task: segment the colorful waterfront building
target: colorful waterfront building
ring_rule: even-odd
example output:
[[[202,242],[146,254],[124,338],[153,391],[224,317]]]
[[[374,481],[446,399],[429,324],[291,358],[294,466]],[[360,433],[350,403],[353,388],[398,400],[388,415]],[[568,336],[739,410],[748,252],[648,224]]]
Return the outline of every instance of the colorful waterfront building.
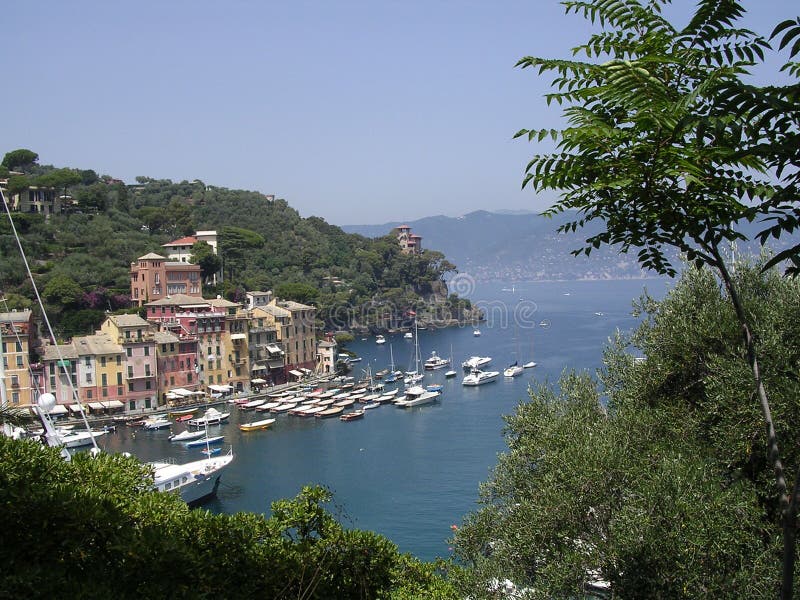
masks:
[[[124,349],[124,370],[125,393],[128,412],[152,409],[159,406],[156,347],[154,331],[148,322],[137,315],[110,315],[101,326],[101,332],[106,333]]]
[[[39,383],[31,373],[32,369],[31,358],[37,340],[32,311],[27,310],[0,313],[0,356],[2,356],[2,369],[0,375],[4,376],[6,400],[11,406],[26,406],[36,402],[38,397],[37,388]],[[34,368],[34,373],[41,371]]]
[[[150,253],[138,258],[136,262],[131,263],[130,271],[131,285],[131,302],[139,306],[171,295],[180,294],[202,298],[202,281],[200,265],[177,261],[170,261],[161,255]]]

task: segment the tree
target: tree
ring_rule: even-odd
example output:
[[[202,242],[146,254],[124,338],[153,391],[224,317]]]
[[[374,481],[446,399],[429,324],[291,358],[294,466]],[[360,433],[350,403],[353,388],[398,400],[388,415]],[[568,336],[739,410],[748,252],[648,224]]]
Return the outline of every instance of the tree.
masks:
[[[493,579],[510,578],[517,586],[534,588],[541,597],[579,597],[586,582],[609,581],[614,598],[712,597],[749,598],[774,596],[776,585],[774,561],[780,555],[781,527],[776,517],[771,467],[759,444],[765,433],[757,404],[741,402],[740,390],[749,383],[748,366],[736,349],[741,343],[735,311],[709,268],[687,271],[662,302],[645,296],[635,306],[644,321],[632,335],[618,335],[606,350],[599,383],[586,374],[564,373],[557,388],[541,384],[507,421],[508,452],[502,455],[489,481],[481,486],[481,509],[468,517],[455,534],[456,555],[468,569],[453,572],[463,597],[473,597]],[[774,386],[773,403],[782,423],[781,434],[790,434],[800,415],[800,379],[786,380],[785,373],[800,362],[800,347],[785,342],[800,334],[800,281],[782,279],[776,272],[760,273],[761,265],[738,265],[735,278],[747,310],[754,316],[762,346],[765,379]],[[787,464],[800,462],[800,448],[793,446],[787,452]],[[645,360],[634,360],[631,351],[645,352]]]
[[[35,184],[40,186],[53,187],[62,190],[62,194],[66,196],[69,188],[82,182],[80,173],[75,170],[66,168],[61,168],[40,176],[35,180]]]
[[[53,302],[66,307],[76,307],[81,301],[83,297],[83,291],[78,283],[66,274],[57,274],[50,279],[45,286],[42,293],[43,297],[50,302]]]
[[[222,265],[221,259],[215,254],[211,245],[204,241],[198,241],[193,244],[191,252],[190,262],[193,264],[199,264],[201,268],[201,274],[205,282],[219,272]]]
[[[744,348],[766,427],[768,452],[773,465],[785,540],[783,598],[791,598],[796,524],[796,492],[789,495],[772,412],[761,373],[752,327],[724,258],[724,245],[744,237],[736,229],[737,222],[765,216],[777,190],[768,175],[769,160],[740,144],[752,125],[743,114],[719,110],[718,92],[738,85],[748,66],[762,59],[768,42],[752,32],[733,26],[744,11],[734,0],[701,0],[691,22],[679,31],[659,13],[666,0],[648,2],[596,0],[592,2],[566,1],[566,10],[600,23],[606,30],[591,36],[587,43],[574,49],[589,61],[525,57],[518,62],[519,67],[555,72],[554,90],[546,100],[564,105],[568,126],[562,131],[522,129],[517,135],[540,141],[550,135],[558,142],[555,153],[532,157],[522,186],[561,191],[561,199],[546,212],[550,215],[577,209],[579,216],[561,228],[571,232],[591,221],[601,221],[605,229],[587,239],[584,247],[575,253],[588,253],[604,244],[619,244],[623,252],[637,247],[640,265],[663,274],[676,273],[664,251],[665,247],[677,248],[697,265],[708,265],[716,271],[736,312]]]
[[[14,170],[18,168],[23,168],[35,164],[38,160],[39,157],[37,153],[27,149],[18,149],[7,153],[6,153],[2,162],[2,166],[10,170]]]
[[[76,193],[75,197],[79,207],[85,211],[96,212],[104,212],[108,205],[108,199],[109,189],[107,185],[101,182],[96,182],[79,189]]]
[[[274,291],[277,298],[292,300],[301,303],[310,303],[315,301],[319,295],[319,290],[315,287],[307,284],[287,282],[276,286]]]

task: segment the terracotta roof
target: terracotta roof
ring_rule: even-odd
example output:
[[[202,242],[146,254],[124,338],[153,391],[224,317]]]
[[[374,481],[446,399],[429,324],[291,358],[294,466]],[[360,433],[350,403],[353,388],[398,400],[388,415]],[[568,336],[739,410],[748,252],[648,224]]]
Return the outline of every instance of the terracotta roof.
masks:
[[[138,260],[155,259],[167,260],[162,256],[152,252],[138,258]]]
[[[107,317],[119,327],[149,327],[149,322],[134,314],[121,314],[119,315],[111,315]]]
[[[27,321],[30,319],[32,312],[26,309],[24,310],[0,313],[0,322],[20,322]]]
[[[209,302],[201,297],[182,294],[172,294],[163,298],[146,303],[145,306],[177,306],[190,305],[194,306],[201,305],[210,306]]]
[[[171,242],[162,245],[162,247],[180,246],[187,245],[192,245],[197,242],[197,238],[193,236],[187,236]]]

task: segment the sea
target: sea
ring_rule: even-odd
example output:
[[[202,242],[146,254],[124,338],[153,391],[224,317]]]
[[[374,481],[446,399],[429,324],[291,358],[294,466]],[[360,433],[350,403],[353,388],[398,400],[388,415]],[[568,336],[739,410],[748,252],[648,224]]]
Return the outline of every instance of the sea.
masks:
[[[596,372],[602,365],[602,352],[615,330],[630,331],[638,325],[631,313],[632,301],[645,292],[662,299],[672,283],[668,278],[647,280],[489,283],[459,282],[461,294],[485,310],[486,321],[472,325],[418,331],[422,361],[435,351],[442,357],[452,357],[458,377],[445,380],[444,369],[427,373],[422,384],[441,383],[445,389],[436,403],[405,410],[388,404],[366,412],[364,419],[348,422],[281,415],[269,430],[241,433],[237,423],[254,419],[254,414],[231,407],[230,423],[209,427],[209,435],[224,434],[226,447],[232,446],[236,459],[223,475],[217,497],[203,507],[216,513],[244,511],[268,514],[273,501],[296,496],[304,485],[318,484],[328,487],[334,496],[329,508],[345,526],[376,531],[390,539],[401,549],[427,561],[450,555],[448,540],[465,515],[478,509],[479,485],[489,478],[499,453],[508,450],[504,439],[504,416],[513,414],[519,404],[529,401],[529,387],[541,384],[555,385],[564,370]],[[168,442],[169,430],[147,432],[121,426],[116,432],[102,437],[100,445],[110,452],[131,452],[144,461],[172,457],[182,461],[201,458],[199,449]],[[397,369],[414,370],[414,342],[399,333],[387,335],[387,344],[377,345],[374,337],[358,338],[346,348],[362,358],[354,367],[352,375],[359,377],[369,368],[373,373],[389,367],[392,356]],[[478,387],[463,387],[461,362],[473,355],[491,356],[492,364],[484,369],[501,371],[499,379]],[[502,370],[514,361],[538,363],[514,379],[503,378]]]

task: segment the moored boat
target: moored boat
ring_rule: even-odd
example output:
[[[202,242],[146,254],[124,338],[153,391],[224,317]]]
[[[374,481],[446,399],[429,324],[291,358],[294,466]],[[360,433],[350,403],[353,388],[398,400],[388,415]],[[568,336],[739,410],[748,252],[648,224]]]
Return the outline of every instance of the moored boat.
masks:
[[[201,439],[197,439],[186,442],[186,447],[197,447],[216,444],[222,443],[224,436],[215,436],[211,437],[204,437]]]
[[[462,379],[462,384],[465,386],[478,386],[495,380],[501,374],[497,371],[483,371],[476,369]]]
[[[424,405],[434,402],[440,394],[436,392],[429,391],[420,386],[413,386],[405,390],[404,396],[394,402],[395,405],[400,407],[407,408]]]
[[[266,429],[277,420],[273,418],[256,421],[253,421],[249,423],[243,423],[239,425],[240,430],[245,431],[253,431]]]
[[[189,441],[197,439],[206,435],[205,430],[199,430],[193,431],[187,430],[180,433],[169,436],[169,441],[174,442],[178,442]]]
[[[207,425],[219,424],[228,419],[231,413],[222,413],[213,407],[209,407],[205,412],[203,416],[189,420],[187,424],[198,427],[203,427]]]
[[[195,505],[216,494],[222,472],[232,461],[234,456],[231,448],[227,454],[220,456],[207,458],[182,464],[166,461],[160,461],[149,463],[154,471],[154,488],[160,491],[179,493],[182,499],[189,505]]]
[[[358,419],[363,418],[366,411],[362,408],[345,414],[340,415],[340,420],[345,421],[350,421]]]
[[[462,367],[466,370],[471,371],[485,366],[491,362],[491,357],[472,356],[462,363]]]
[[[343,412],[344,408],[342,407],[330,407],[314,415],[317,418],[330,418],[339,415]]]

